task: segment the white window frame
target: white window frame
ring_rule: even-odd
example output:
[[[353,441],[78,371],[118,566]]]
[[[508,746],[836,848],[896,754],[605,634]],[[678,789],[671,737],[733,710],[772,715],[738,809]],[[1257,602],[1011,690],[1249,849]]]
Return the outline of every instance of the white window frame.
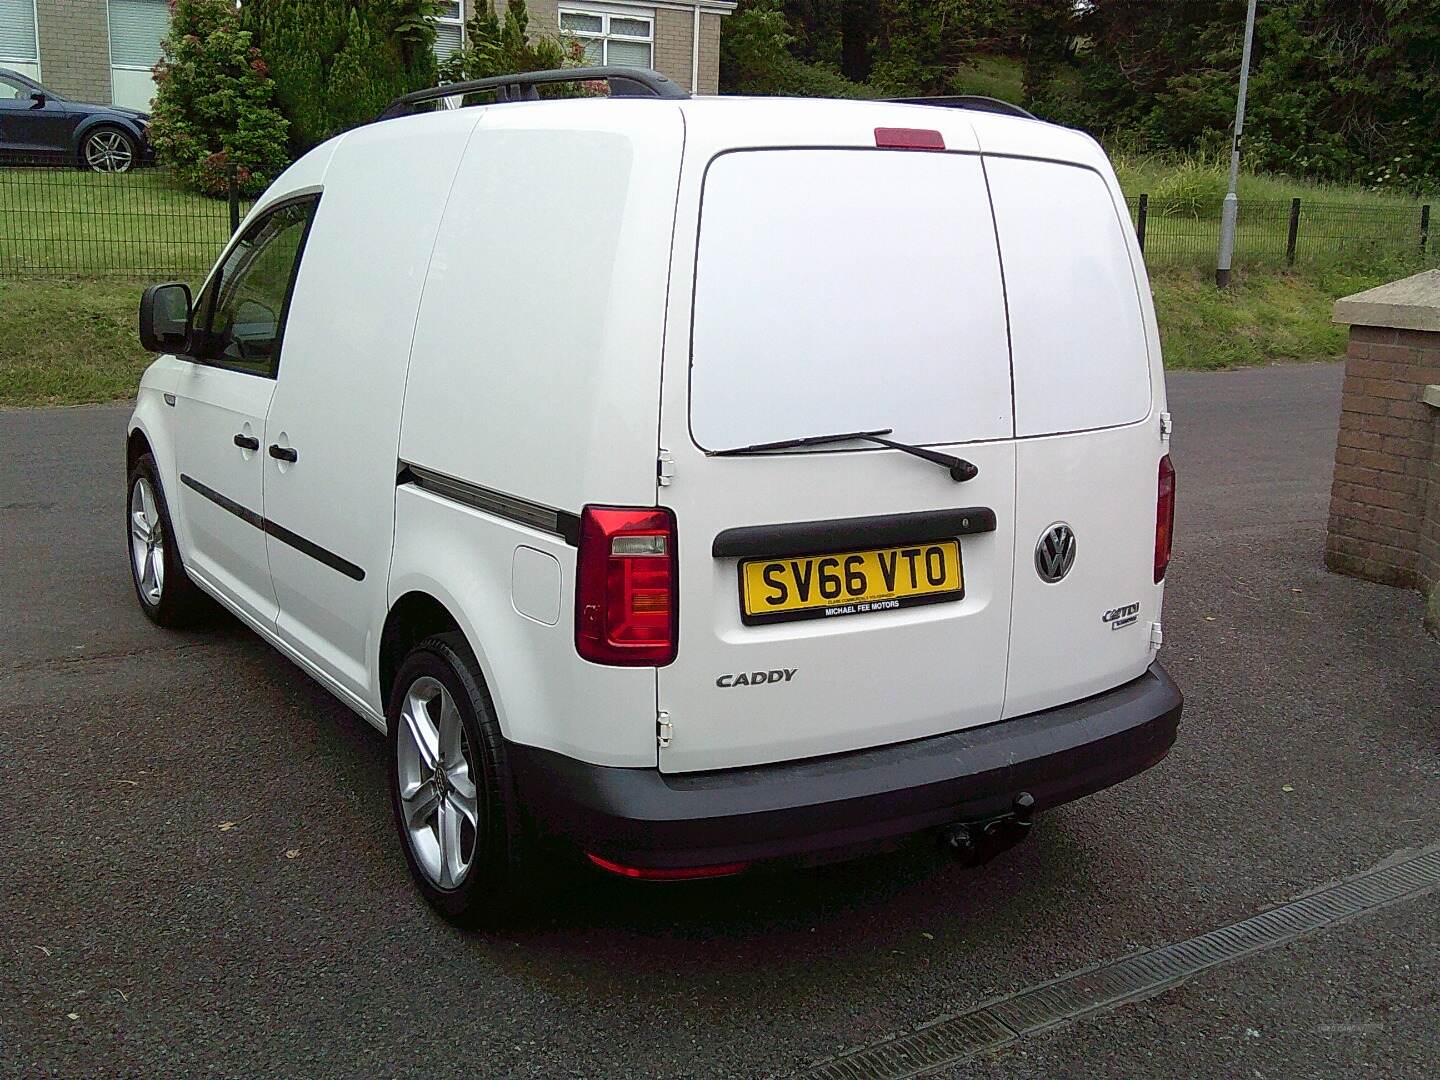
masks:
[[[458,3],[459,17],[455,18],[436,14],[435,21],[437,25],[457,27],[460,37],[460,48],[464,48],[466,41],[466,32],[467,0],[453,0]]]
[[[36,72],[35,81],[40,81],[40,74],[42,70],[39,35],[38,4],[37,0],[31,0],[32,14],[32,25],[34,41],[34,57],[25,58],[0,55],[0,63],[12,67],[16,65],[34,65]]]
[[[560,4],[556,20],[560,35],[584,41],[599,41],[601,45],[601,66],[609,64],[609,43],[612,38],[629,43],[642,43],[648,45],[650,56],[649,67],[653,69],[655,62],[655,28],[656,20],[654,8],[631,8],[600,3],[587,3]],[[625,34],[612,35],[610,25],[611,18],[618,18],[646,22],[649,27],[648,35],[642,38]],[[598,17],[602,20],[600,33],[565,29],[562,24],[565,14]]]

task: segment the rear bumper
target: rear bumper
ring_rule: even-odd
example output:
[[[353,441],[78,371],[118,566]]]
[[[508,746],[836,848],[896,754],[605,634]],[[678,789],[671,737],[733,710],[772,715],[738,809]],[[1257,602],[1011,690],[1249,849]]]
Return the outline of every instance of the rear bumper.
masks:
[[[958,822],[991,818],[1009,812],[1021,791],[1033,795],[1036,811],[1053,807],[1119,783],[1161,760],[1175,740],[1182,707],[1180,690],[1157,663],[1138,679],[1113,690],[1069,705],[981,727],[900,744],[788,763],[688,774],[590,765],[551,751],[511,743],[508,748],[522,799],[539,824],[586,850],[631,867],[672,868],[792,858],[821,862],[878,847],[907,835]]]

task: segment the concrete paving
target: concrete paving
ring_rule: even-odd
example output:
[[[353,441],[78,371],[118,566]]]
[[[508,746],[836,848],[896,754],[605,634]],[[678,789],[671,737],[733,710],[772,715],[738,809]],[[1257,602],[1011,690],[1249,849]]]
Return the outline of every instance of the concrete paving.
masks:
[[[1182,738],[1168,760],[1139,779],[1043,817],[1031,841],[977,872],[948,863],[927,845],[825,870],[659,889],[579,876],[530,927],[494,936],[463,935],[433,918],[410,888],[391,828],[380,738],[287,661],[227,618],[187,636],[154,630],[136,610],[123,553],[123,407],[0,412],[0,537],[0,868],[0,1072],[6,1075],[756,1076],[802,1072],[813,1061],[1089,964],[1205,931],[1440,837],[1440,645],[1422,632],[1420,596],[1329,575],[1320,564],[1341,370],[1321,365],[1171,377],[1180,514],[1167,603],[1164,661],[1188,695]],[[1440,907],[1432,896],[1208,974],[1162,996],[1010,1048],[956,1076],[1440,1075]]]

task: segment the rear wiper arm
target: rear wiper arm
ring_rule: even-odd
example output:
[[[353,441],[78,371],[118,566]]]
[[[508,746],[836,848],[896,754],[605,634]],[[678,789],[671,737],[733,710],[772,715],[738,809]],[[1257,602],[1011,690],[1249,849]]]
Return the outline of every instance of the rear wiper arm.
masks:
[[[791,449],[847,441],[868,441],[907,453],[946,468],[955,482],[968,481],[978,475],[978,467],[966,460],[937,451],[892,440],[884,437],[893,433],[892,427],[873,430],[831,434],[759,443],[711,452],[713,456],[738,456],[775,450]]]

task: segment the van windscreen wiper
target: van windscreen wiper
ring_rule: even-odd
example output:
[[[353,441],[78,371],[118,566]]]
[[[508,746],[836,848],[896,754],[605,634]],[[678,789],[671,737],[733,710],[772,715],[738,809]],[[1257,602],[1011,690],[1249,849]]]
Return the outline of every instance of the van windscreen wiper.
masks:
[[[894,428],[822,435],[759,443],[711,452],[713,456],[739,456],[776,450],[792,449],[855,440],[868,441],[907,453],[946,468],[955,482],[968,481],[978,475],[978,467],[966,460],[937,451],[884,438],[892,433]]]

